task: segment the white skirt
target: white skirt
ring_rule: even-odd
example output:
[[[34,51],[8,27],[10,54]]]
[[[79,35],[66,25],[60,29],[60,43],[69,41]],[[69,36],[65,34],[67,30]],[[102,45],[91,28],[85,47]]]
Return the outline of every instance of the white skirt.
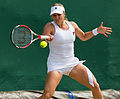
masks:
[[[57,59],[54,57],[48,57],[47,64],[48,72],[58,69],[66,68],[69,67],[73,67],[80,63],[86,62],[84,61],[86,60],[80,61],[79,60],[77,57],[66,58],[62,59]]]

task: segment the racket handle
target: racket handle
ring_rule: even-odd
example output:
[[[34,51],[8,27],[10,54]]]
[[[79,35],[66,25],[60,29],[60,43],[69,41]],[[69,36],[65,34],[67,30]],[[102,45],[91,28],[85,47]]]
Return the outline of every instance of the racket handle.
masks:
[[[41,34],[40,39],[46,39],[50,38],[50,36],[46,36],[42,35]]]

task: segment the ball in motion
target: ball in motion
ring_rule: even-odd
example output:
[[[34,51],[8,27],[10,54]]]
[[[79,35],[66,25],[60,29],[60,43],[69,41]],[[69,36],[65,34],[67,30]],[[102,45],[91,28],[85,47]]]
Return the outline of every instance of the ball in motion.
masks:
[[[40,46],[41,48],[45,48],[47,46],[47,42],[45,41],[41,41]]]

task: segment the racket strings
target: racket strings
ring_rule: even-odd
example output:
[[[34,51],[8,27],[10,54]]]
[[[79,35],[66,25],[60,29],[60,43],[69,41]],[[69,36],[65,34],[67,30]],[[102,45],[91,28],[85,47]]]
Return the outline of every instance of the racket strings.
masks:
[[[24,44],[26,41],[26,37],[25,39],[26,34],[25,31],[18,30],[18,33],[21,34],[23,33],[23,36],[19,35],[21,36],[18,35],[19,38],[18,43],[19,44]]]
[[[14,44],[18,47],[23,47],[28,45],[31,41],[31,33],[27,28],[23,27],[18,27],[14,29],[13,34],[13,40]]]

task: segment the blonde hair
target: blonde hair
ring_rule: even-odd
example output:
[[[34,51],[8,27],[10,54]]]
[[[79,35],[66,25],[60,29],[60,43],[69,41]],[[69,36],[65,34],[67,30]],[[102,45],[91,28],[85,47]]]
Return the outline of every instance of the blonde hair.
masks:
[[[52,5],[52,7],[55,6],[60,6],[65,7],[60,3],[56,3]]]
[[[52,7],[55,6],[60,6],[65,7],[60,3],[56,3],[52,5]],[[65,20],[68,20],[68,17],[67,19],[65,14]],[[64,10],[64,12],[65,12],[65,11]]]

